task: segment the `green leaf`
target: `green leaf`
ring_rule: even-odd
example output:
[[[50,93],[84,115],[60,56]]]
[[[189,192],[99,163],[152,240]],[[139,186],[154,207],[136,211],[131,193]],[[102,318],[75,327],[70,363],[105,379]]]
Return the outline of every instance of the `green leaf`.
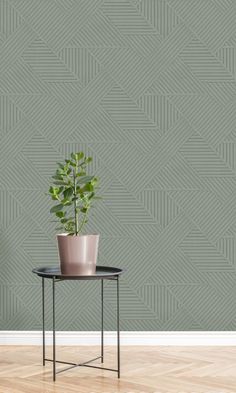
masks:
[[[91,182],[91,183],[93,186],[97,184],[98,182],[98,178],[96,177],[94,177]]]
[[[66,218],[62,217],[64,218],[61,218],[60,222],[64,225],[70,226],[70,225],[74,227],[74,223],[73,219],[74,221],[73,217]]]
[[[62,210],[63,209],[63,205],[61,204],[53,206],[50,210],[50,213],[55,213]]]
[[[71,153],[71,158],[76,160],[76,155],[73,153]]]
[[[52,200],[58,200],[58,196],[54,194],[50,197],[52,197]]]
[[[64,170],[64,165],[58,162],[57,164],[60,168]]]
[[[54,187],[50,186],[49,191],[50,194],[54,194]]]
[[[61,181],[62,180],[63,182],[63,176],[59,175],[56,175],[52,176],[53,179]]]
[[[63,218],[65,216],[65,212],[61,211],[57,211],[59,212],[56,212],[56,216],[60,218]]]
[[[68,222],[70,220],[66,218],[63,218],[60,220],[62,224],[64,224]]]
[[[84,176],[80,178],[77,180],[78,185],[79,184],[83,184],[91,182],[93,180],[94,176]]]
[[[70,205],[68,204],[72,202],[68,199],[66,197],[65,199],[64,197],[61,201],[62,204],[65,205]]]
[[[86,208],[84,207],[79,210],[83,213],[87,213],[88,208]]]
[[[66,223],[64,224],[66,231],[70,232],[74,232],[74,226],[75,228],[74,223],[70,222],[68,223]]]
[[[53,184],[58,185],[68,185],[68,183],[66,183],[66,182],[62,180],[57,180],[59,181],[54,181]]]
[[[86,159],[86,163],[92,162],[92,157],[87,157]]]
[[[93,192],[94,188],[92,184],[91,183],[87,183],[84,187],[84,191]]]
[[[79,152],[75,154],[75,157],[77,161],[78,161],[84,157],[84,153],[83,152]]]
[[[79,172],[77,173],[77,177],[84,176],[86,175],[86,172],[84,171]]]
[[[70,221],[64,224],[67,228],[71,228],[71,230],[74,230],[74,222],[72,221]]]
[[[62,169],[57,169],[56,171],[56,175],[64,175],[65,174],[64,169],[64,167],[62,171]]]
[[[73,194],[73,189],[72,188],[69,188],[65,189],[63,193],[64,197],[64,198],[69,200],[69,199]]]
[[[95,195],[95,193],[93,191],[88,198],[90,201]]]

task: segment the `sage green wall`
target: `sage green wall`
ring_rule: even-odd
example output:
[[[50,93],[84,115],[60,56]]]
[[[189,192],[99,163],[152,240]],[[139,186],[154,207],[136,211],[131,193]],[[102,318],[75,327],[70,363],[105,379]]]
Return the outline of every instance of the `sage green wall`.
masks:
[[[0,168],[0,275],[1,291],[0,328],[4,330],[32,330],[41,328],[41,281],[30,272],[34,266],[58,264],[55,226],[49,214],[51,202],[45,195],[57,161],[61,161],[73,151],[82,149],[95,158],[90,170],[101,178],[101,193],[104,198],[93,211],[86,231],[100,233],[99,264],[127,267],[121,283],[121,330],[236,330],[236,282],[235,265],[236,213],[236,163],[235,159],[236,127],[236,4],[234,0],[0,0]],[[57,283],[57,328],[63,330],[99,330],[99,282],[71,283]],[[115,285],[110,281],[105,287],[105,330],[114,330]],[[48,329],[50,316],[51,286],[47,284]]]

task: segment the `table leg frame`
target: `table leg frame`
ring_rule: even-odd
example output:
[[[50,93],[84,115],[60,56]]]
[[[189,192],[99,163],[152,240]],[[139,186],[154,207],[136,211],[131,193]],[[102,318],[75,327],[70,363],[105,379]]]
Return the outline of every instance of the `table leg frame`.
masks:
[[[119,303],[119,276],[117,276],[117,358],[118,378],[120,378],[120,320]]]
[[[56,379],[56,345],[55,328],[55,277],[53,277],[52,287],[53,291],[53,381],[57,380]]]
[[[103,290],[104,292],[103,282],[103,278],[101,281],[101,363],[105,362],[104,361],[104,297]]]
[[[43,341],[43,366],[45,366],[45,291],[45,287],[44,278],[42,278],[42,322],[43,320],[42,325]]]
[[[83,363],[77,363],[60,361],[56,360],[56,327],[55,292],[55,283],[58,281],[63,281],[53,276],[52,281],[52,307],[53,311],[52,315],[53,329],[53,358],[49,359],[45,357],[45,285],[44,278],[42,278],[42,317],[43,321],[42,325],[43,341],[43,367],[46,361],[53,362],[53,381],[56,382],[56,374],[60,373],[69,369],[80,366],[87,367],[95,368],[105,370],[117,372],[118,378],[120,378],[120,320],[119,297],[119,276],[111,280],[116,281],[117,306],[116,304],[117,314],[117,369],[106,368],[104,367],[94,366],[87,363],[100,359],[102,364],[104,361],[104,283],[102,278],[101,283],[101,356]],[[56,363],[67,364],[71,366],[62,370],[56,371]]]

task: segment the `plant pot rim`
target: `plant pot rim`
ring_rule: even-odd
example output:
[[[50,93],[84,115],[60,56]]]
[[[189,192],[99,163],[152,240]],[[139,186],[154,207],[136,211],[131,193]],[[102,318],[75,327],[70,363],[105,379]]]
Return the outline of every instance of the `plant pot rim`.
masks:
[[[69,237],[68,234],[69,233],[60,233],[62,234],[57,234],[57,237],[62,236],[67,236],[70,238],[72,238],[77,237],[75,238],[82,237],[86,237],[99,236],[99,234],[97,233],[91,234],[77,235],[73,234],[75,235],[70,235]]]

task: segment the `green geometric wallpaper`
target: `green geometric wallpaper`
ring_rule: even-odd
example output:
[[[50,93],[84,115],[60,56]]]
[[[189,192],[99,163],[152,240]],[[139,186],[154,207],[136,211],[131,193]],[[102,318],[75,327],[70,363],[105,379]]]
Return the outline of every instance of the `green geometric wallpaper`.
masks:
[[[83,150],[94,158],[90,171],[100,176],[102,201],[98,201],[85,231],[100,233],[99,264],[127,268],[121,280],[121,330],[236,330],[236,22],[236,0],[0,0],[0,299],[0,330],[39,330],[41,326],[41,280],[31,273],[32,267],[58,264],[55,224],[48,212],[52,204],[46,193],[57,162],[67,158],[71,151]],[[98,282],[64,282],[56,285],[57,330],[100,330],[100,287]],[[115,312],[116,288],[113,282],[105,282],[105,330],[115,330]],[[48,330],[51,325],[51,282],[46,285]]]

